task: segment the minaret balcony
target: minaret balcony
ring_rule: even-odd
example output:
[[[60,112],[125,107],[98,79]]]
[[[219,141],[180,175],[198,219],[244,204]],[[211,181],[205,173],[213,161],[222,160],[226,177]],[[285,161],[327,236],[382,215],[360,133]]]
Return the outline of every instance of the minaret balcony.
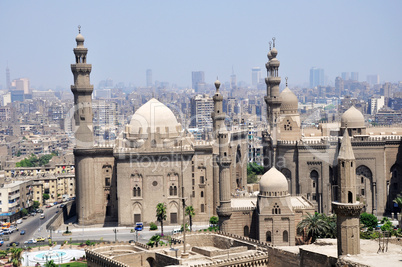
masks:
[[[71,64],[71,68],[72,72],[91,72],[92,66],[92,64],[80,63],[76,63],[78,64]]]
[[[280,97],[271,97],[267,99],[267,104],[274,105],[280,105],[282,101],[282,98]]]
[[[332,202],[332,207],[335,213],[335,214],[339,215],[348,216],[356,216],[360,215],[362,208],[363,210],[364,204],[359,202],[352,203],[348,203]]]
[[[273,77],[268,77],[268,81],[270,85],[274,86],[275,85],[279,85],[281,81],[281,77],[275,77],[271,76]]]
[[[223,157],[219,157],[219,164],[222,166],[226,167],[230,166],[232,161],[230,157],[226,156],[221,156]]]

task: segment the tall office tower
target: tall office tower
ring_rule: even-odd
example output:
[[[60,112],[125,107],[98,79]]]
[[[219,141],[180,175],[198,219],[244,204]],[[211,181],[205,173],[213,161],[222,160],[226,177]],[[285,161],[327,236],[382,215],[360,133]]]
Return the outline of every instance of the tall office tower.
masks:
[[[261,68],[257,67],[253,67],[255,68],[252,68],[252,86],[255,87],[257,86],[261,78]]]
[[[375,85],[380,83],[379,75],[368,75],[366,81],[367,79],[367,82],[371,85]]]
[[[389,98],[392,97],[392,90],[391,83],[387,82],[386,82],[382,87],[380,91],[385,98]]]
[[[211,129],[212,127],[212,123],[211,114],[214,110],[214,103],[212,98],[206,95],[195,95],[191,100],[191,119],[190,126],[193,127],[201,129]]]
[[[146,72],[146,86],[148,87],[152,87],[152,71],[151,69],[147,69]]]
[[[342,71],[341,76],[344,81],[348,81],[350,79],[349,74],[349,72],[343,72]]]
[[[324,86],[324,69],[320,68],[318,68],[314,67],[310,69],[310,88],[313,88],[320,85]]]
[[[15,82],[15,90],[22,91],[23,91],[24,94],[29,94],[30,92],[29,88],[30,90],[29,79],[27,78],[22,78],[12,81]]]
[[[205,86],[205,76],[204,71],[193,71],[192,74],[192,88],[197,92]]]
[[[335,82],[335,90],[336,96],[337,94],[339,98],[341,96],[343,91],[344,91],[344,82],[342,78],[340,77],[336,77]]]
[[[11,84],[10,75],[10,71],[7,65],[6,72],[6,89],[9,90],[11,89]]]
[[[360,80],[359,79],[359,73],[357,72],[351,72],[351,80],[356,81]]]

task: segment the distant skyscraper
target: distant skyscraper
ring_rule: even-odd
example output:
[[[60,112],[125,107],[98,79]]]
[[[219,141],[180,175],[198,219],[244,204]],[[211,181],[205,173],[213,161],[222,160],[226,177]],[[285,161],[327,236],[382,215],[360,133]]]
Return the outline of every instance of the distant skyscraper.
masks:
[[[360,80],[359,79],[359,73],[357,72],[351,72],[351,80],[356,81]]]
[[[190,127],[192,127],[201,129],[205,129],[212,128],[212,123],[211,114],[214,110],[214,103],[212,98],[206,95],[197,95],[192,98],[191,99],[191,118]]]
[[[341,76],[344,81],[348,81],[350,79],[349,74],[349,72],[343,72],[342,71]]]
[[[231,89],[235,89],[237,85],[237,78],[235,74],[233,73],[230,77],[230,85]]]
[[[316,68],[314,67],[310,69],[310,87],[313,88],[320,85],[322,86],[326,85],[324,83],[324,69],[320,68]]]
[[[7,65],[6,72],[6,89],[9,90],[11,89],[11,84],[10,75],[10,71]]]
[[[192,88],[196,91],[194,92],[199,92],[200,89],[205,87],[205,76],[204,71],[193,71],[192,74]]]
[[[375,85],[380,83],[380,80],[379,75],[368,75],[366,81],[367,79],[367,82],[371,85]]]
[[[151,69],[147,69],[146,72],[146,86],[148,87],[152,87],[153,83],[152,85],[152,71]]]
[[[30,92],[30,86],[29,79],[27,78],[19,78],[21,79],[17,79],[13,80],[13,83],[15,87],[14,90],[22,91],[24,95],[25,94],[29,94]]]
[[[339,97],[341,96],[343,91],[344,91],[344,83],[342,78],[340,77],[336,77],[335,82],[335,92]]]
[[[252,86],[255,87],[257,86],[261,78],[261,68],[257,67],[253,67],[255,68],[252,68]]]

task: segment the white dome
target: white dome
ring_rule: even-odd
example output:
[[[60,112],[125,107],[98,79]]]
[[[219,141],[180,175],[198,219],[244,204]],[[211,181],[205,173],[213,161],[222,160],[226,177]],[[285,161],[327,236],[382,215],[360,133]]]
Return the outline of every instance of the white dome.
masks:
[[[260,191],[265,193],[272,192],[272,193],[277,192],[287,192],[284,194],[287,194],[288,188],[288,183],[286,177],[274,167],[273,167],[268,171],[261,177],[259,185],[260,185]],[[278,194],[281,195],[283,194]]]
[[[298,107],[298,99],[296,95],[287,87],[280,93],[280,96],[282,100],[280,108],[281,111],[297,111]]]
[[[364,121],[364,117],[362,113],[357,109],[353,106],[350,108],[342,115],[341,120],[341,127],[344,128],[361,128],[365,126]]]
[[[148,134],[148,127],[151,134],[156,133],[159,127],[159,133],[164,134],[168,133],[171,134],[178,134],[181,129],[181,127],[172,111],[165,105],[154,98],[153,98],[139,108],[132,117],[130,122],[131,134]]]

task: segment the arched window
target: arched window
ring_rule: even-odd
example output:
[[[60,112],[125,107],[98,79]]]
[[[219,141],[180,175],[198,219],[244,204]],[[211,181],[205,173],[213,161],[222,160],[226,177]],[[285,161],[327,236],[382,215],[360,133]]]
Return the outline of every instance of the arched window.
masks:
[[[137,189],[137,196],[140,197],[141,195],[141,189],[139,186]]]
[[[135,186],[133,189],[133,197],[136,197],[137,195],[137,190]]]
[[[173,191],[173,192],[176,197],[177,193],[177,188],[178,187],[174,186]]]
[[[169,188],[169,195],[172,196],[173,194],[173,188],[171,185]]]
[[[283,231],[283,242],[288,242],[288,231],[284,230],[286,231]]]
[[[201,213],[204,213],[205,211],[205,209],[204,206],[205,208],[204,204],[201,204]]]
[[[156,140],[153,139],[151,142],[151,147],[156,147]]]
[[[249,228],[246,224],[246,226],[244,226],[244,236],[247,237],[249,236]]]
[[[272,232],[268,231],[266,233],[266,242],[271,242],[271,233]]]

